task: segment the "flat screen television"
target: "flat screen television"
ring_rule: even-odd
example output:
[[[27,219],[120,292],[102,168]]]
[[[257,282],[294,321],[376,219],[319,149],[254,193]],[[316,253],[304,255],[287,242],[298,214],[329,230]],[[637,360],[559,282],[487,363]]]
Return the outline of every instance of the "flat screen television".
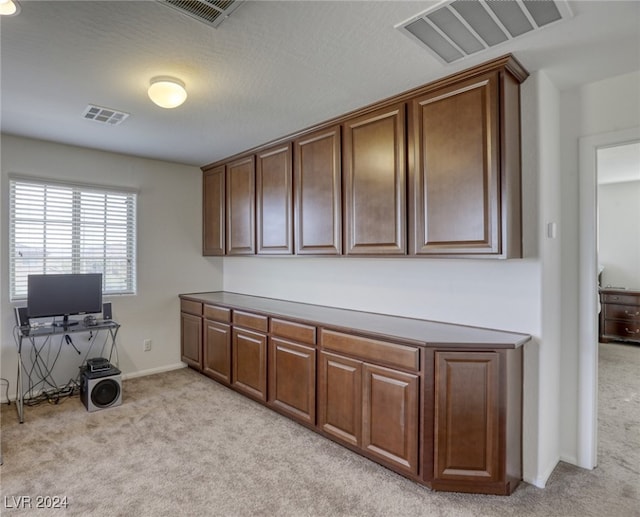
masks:
[[[42,274],[28,275],[27,311],[29,318],[39,318],[63,316],[63,322],[53,322],[58,326],[69,326],[78,322],[69,321],[69,315],[97,313],[102,311],[102,273],[90,273],[88,274]]]

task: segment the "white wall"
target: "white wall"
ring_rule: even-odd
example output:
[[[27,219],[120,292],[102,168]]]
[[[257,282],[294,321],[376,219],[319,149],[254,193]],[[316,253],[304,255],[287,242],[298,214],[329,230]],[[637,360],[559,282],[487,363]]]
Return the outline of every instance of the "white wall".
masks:
[[[122,325],[118,337],[119,364],[124,374],[132,376],[181,366],[180,351],[179,293],[219,289],[222,285],[222,259],[207,259],[201,256],[201,172],[197,167],[187,166],[2,135],[0,212],[3,216],[0,231],[0,268],[1,310],[0,326],[1,376],[11,381],[10,397],[15,397],[16,354],[13,333],[15,323],[13,307],[8,298],[8,177],[10,173],[82,183],[138,189],[138,218],[137,253],[138,295],[111,297],[114,319]],[[67,380],[77,374],[77,355],[66,345],[58,365],[69,372],[61,377]],[[143,341],[146,337],[152,340],[152,351],[143,353]],[[87,343],[79,336],[73,339],[81,349]]]
[[[561,404],[560,429],[561,459],[576,464],[578,456],[579,371],[579,322],[578,315],[580,287],[579,282],[580,261],[579,248],[579,185],[578,148],[580,138],[607,133],[640,126],[640,72],[633,72],[562,92],[560,106],[561,130],[562,220],[561,231],[563,236],[562,243],[562,335],[561,366],[562,370],[560,390]]]
[[[536,485],[543,486],[555,467],[560,457],[559,427],[560,423],[560,405],[559,400],[561,341],[561,243],[563,236],[559,230],[561,223],[560,144],[559,140],[560,128],[559,106],[560,100],[560,93],[543,71],[529,79],[537,82],[537,122],[539,173],[538,221],[539,225],[539,241],[541,261],[541,339],[538,362],[538,420],[539,432]]]
[[[602,276],[602,286],[610,286],[640,289],[640,181],[632,181],[617,183],[603,184],[598,186],[598,193],[599,223],[598,228],[599,238],[598,263],[605,267]]]

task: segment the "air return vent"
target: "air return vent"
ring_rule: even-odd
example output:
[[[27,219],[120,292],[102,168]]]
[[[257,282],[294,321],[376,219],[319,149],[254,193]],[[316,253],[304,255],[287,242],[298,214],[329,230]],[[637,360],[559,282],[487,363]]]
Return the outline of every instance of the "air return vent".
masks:
[[[118,111],[113,109],[92,105],[88,105],[82,115],[85,119],[112,126],[118,125],[130,116],[128,113]]]
[[[439,59],[445,63],[450,63],[531,32],[573,16],[566,0],[447,0],[395,26],[412,39],[428,49]]]
[[[213,27],[216,28],[236,9],[246,0],[156,0],[165,5],[171,7],[187,15]]]

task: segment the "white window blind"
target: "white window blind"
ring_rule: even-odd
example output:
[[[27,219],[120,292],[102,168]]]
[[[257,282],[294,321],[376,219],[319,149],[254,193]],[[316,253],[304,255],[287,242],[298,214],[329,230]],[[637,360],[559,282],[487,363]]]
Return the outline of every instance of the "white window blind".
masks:
[[[103,190],[99,188],[46,182],[26,179],[10,179],[10,297],[12,301],[26,299],[27,291],[27,278],[29,274],[82,273],[103,273],[103,294],[134,294],[136,290],[136,193],[129,191]]]

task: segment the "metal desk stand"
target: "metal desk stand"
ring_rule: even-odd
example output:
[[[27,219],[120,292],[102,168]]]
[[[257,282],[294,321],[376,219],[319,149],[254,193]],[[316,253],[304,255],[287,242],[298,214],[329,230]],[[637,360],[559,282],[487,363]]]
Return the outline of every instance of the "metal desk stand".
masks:
[[[24,407],[23,366],[22,354],[25,341],[31,345],[37,351],[36,340],[39,338],[45,338],[58,335],[64,335],[80,333],[107,331],[110,337],[111,353],[116,349],[116,337],[120,326],[117,322],[110,320],[97,320],[96,324],[90,325],[86,325],[84,321],[79,321],[75,324],[67,326],[56,326],[48,325],[37,327],[25,326],[19,327],[18,346],[18,363],[16,397],[16,406],[20,424],[24,422]]]

